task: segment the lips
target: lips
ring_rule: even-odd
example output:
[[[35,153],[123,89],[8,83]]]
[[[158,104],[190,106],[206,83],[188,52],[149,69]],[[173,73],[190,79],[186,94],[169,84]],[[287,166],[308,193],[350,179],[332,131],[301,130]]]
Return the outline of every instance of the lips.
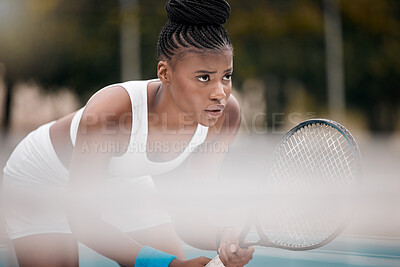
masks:
[[[213,118],[217,118],[221,116],[225,107],[225,105],[221,104],[217,104],[219,105],[213,105],[206,108],[205,111],[206,115]]]

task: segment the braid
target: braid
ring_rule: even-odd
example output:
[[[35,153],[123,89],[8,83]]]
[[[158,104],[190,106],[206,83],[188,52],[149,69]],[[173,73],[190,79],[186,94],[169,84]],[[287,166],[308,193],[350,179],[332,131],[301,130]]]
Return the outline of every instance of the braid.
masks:
[[[202,47],[204,47],[208,49],[212,49],[215,48],[216,44],[211,40],[208,38],[210,37],[205,34],[207,31],[208,26],[202,26],[197,29],[195,29],[193,38],[194,38],[196,42],[200,43]]]
[[[166,8],[167,14],[170,20],[175,21],[182,24],[218,24],[220,25],[226,23],[230,15],[230,7],[228,3],[224,0],[171,0],[167,3]]]
[[[161,32],[159,37],[158,46],[157,44],[158,50],[158,54],[162,54],[166,56],[169,60],[170,59],[168,55],[170,53],[168,53],[166,48],[165,45],[166,41],[165,43],[165,33],[163,32]]]
[[[182,34],[185,41],[190,45],[196,48],[200,49],[201,47],[199,43],[194,42],[193,37],[193,26],[188,26],[184,28],[185,30]]]
[[[178,46],[187,47],[186,43],[183,42],[181,38],[181,34],[183,26],[184,25],[179,25],[176,31],[175,30],[174,38],[177,40]]]
[[[160,61],[163,58],[170,59],[184,48],[192,47],[198,50],[222,50],[228,47],[233,48],[228,34],[222,25],[226,22],[230,14],[230,5],[224,0],[169,0],[166,6],[166,9],[169,19],[160,33],[158,41],[158,57]]]
[[[219,45],[223,46],[224,44],[222,39],[218,37],[220,36],[218,32],[219,29],[215,27],[213,27],[207,26],[207,29],[211,36],[218,44]]]

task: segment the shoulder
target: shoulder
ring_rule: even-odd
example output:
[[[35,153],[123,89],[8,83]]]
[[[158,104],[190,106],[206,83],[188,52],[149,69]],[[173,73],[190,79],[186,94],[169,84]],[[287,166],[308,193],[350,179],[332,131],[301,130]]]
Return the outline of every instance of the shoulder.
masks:
[[[125,88],[120,85],[116,85],[107,87],[99,91],[91,97],[87,103],[84,111],[84,115],[95,114],[100,115],[99,119],[106,117],[118,117],[123,114],[127,112],[131,112],[131,102],[130,97],[128,93]]]
[[[102,130],[105,128],[112,128],[112,132],[118,132],[119,126],[128,126],[124,124],[131,122],[132,113],[131,100],[129,95],[125,88],[120,85],[114,85],[105,88],[99,91],[90,98],[86,105],[81,118],[80,125],[89,130],[97,131]]]
[[[241,118],[240,111],[240,107],[239,103],[236,98],[235,98],[232,94],[228,100],[226,107],[226,117],[224,121],[225,128],[226,127],[232,128],[237,130],[240,124]]]

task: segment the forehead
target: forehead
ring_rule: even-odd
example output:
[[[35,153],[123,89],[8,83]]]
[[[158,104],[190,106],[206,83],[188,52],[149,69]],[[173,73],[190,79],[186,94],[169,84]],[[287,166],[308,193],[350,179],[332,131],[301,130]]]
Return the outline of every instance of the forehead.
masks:
[[[217,70],[222,68],[225,70],[229,68],[232,68],[233,64],[233,52],[230,50],[221,50],[223,51],[201,52],[203,53],[193,52],[188,52],[184,54],[175,62],[174,67],[175,69],[179,69],[189,71],[195,71],[200,69],[205,70]]]

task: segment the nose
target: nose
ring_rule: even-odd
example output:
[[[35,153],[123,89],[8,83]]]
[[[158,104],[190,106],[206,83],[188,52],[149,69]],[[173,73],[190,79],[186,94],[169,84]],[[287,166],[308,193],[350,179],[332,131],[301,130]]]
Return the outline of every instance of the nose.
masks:
[[[213,100],[221,100],[225,98],[226,96],[225,88],[223,84],[220,82],[213,87],[213,89],[210,94],[210,99]]]

